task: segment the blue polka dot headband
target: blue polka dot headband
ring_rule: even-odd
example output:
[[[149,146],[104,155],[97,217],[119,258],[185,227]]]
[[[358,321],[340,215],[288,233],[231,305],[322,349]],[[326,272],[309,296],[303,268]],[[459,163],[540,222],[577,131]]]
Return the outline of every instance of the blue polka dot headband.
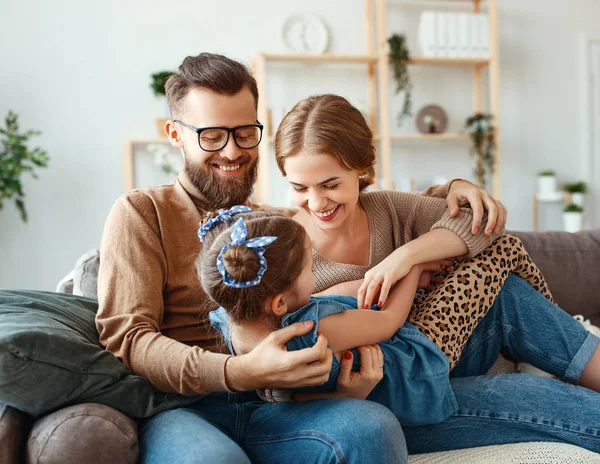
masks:
[[[273,236],[269,236],[257,237],[247,240],[247,228],[245,222],[240,217],[236,222],[232,228],[230,236],[232,241],[226,244],[221,250],[217,258],[216,264],[219,271],[223,278],[224,284],[230,287],[237,288],[247,288],[255,286],[259,284],[267,268],[267,262],[264,256],[265,251],[264,247],[274,242],[279,237]],[[259,262],[259,269],[255,278],[248,281],[237,281],[227,272],[223,263],[223,254],[232,246],[245,246],[249,248],[258,256]]]
[[[232,223],[232,216],[243,213],[248,213],[253,211],[250,207],[242,205],[237,205],[227,210],[223,209],[219,209],[216,217],[210,219],[203,225],[199,228],[198,232],[199,240],[203,243],[206,235],[209,231],[219,224],[224,223]]]

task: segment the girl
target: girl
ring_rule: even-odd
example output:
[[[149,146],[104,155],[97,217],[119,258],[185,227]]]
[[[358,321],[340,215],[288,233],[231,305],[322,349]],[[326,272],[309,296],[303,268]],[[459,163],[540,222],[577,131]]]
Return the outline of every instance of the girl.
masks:
[[[441,422],[456,410],[456,401],[450,386],[448,358],[411,323],[403,325],[413,301],[417,287],[427,285],[422,272],[438,271],[446,262],[415,265],[408,274],[393,290],[384,309],[380,311],[356,311],[356,298],[338,296],[310,298],[313,286],[311,243],[301,226],[291,219],[272,213],[257,212],[241,214],[250,208],[240,206],[206,220],[200,231],[204,244],[197,266],[203,289],[222,307],[210,315],[212,324],[222,332],[232,354],[243,354],[250,351],[272,331],[295,322],[315,320],[315,329],[310,333],[289,342],[287,348],[293,350],[314,346],[318,332],[326,336],[335,355],[329,382],[315,390],[327,392],[333,391],[345,351],[360,345],[379,343],[385,360],[382,380],[366,398],[389,407],[404,425],[421,425]],[[279,401],[287,399],[271,391],[262,393],[264,400]],[[232,213],[238,212],[240,218],[231,227]]]

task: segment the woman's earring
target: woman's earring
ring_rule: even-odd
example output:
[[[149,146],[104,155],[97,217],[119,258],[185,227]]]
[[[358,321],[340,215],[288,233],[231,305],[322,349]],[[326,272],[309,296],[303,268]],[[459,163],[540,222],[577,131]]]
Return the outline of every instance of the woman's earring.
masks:
[[[363,174],[359,176],[359,179],[363,179],[367,177],[367,174]]]

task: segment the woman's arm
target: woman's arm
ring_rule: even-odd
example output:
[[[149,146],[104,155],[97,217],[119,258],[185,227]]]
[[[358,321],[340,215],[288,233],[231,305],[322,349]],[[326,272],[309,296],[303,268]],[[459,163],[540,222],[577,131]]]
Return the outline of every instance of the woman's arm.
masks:
[[[391,338],[404,323],[413,303],[419,279],[423,269],[420,265],[416,265],[410,271],[395,287],[390,298],[391,302],[387,305],[385,310],[378,311],[364,310],[351,310],[325,317],[319,321],[319,333],[325,335],[333,351],[337,352],[364,345],[371,345]]]

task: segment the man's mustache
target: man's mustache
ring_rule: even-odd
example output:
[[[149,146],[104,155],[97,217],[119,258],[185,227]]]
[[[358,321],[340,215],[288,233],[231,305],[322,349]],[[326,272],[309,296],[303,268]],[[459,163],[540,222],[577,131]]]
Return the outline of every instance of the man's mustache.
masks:
[[[245,154],[234,160],[231,160],[227,158],[222,158],[218,156],[209,159],[209,164],[218,164],[223,166],[236,165],[246,162],[250,161],[250,156],[246,154]]]

